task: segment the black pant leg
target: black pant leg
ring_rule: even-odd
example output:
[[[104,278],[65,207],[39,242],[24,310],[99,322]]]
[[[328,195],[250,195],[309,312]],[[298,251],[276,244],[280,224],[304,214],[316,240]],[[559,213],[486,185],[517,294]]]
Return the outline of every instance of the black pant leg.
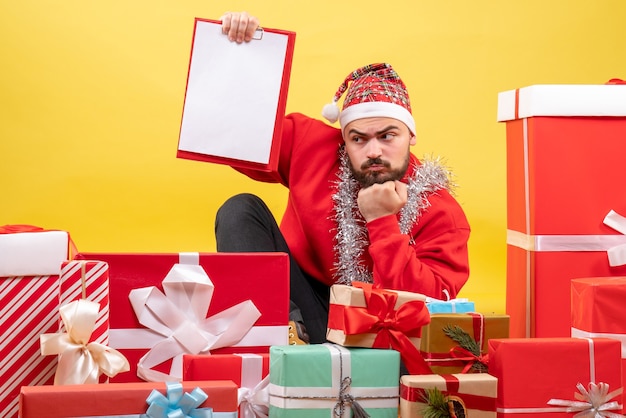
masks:
[[[318,343],[325,342],[328,314],[329,287],[304,273],[295,261],[271,211],[261,199],[251,194],[239,194],[228,199],[218,210],[215,223],[215,232],[218,252],[284,252],[289,254],[290,262],[290,293],[291,305],[290,320],[303,320],[310,338],[311,343]]]

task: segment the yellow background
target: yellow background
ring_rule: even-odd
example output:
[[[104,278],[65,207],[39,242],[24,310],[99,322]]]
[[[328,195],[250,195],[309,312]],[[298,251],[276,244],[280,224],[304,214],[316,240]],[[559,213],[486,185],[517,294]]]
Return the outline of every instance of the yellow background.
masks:
[[[461,295],[475,300],[478,311],[505,312],[506,228],[505,126],[496,122],[497,92],[537,83],[601,84],[614,77],[626,78],[626,3],[619,0],[515,0],[370,1],[304,0],[227,1],[205,0],[54,0],[0,0],[0,175],[1,187],[0,224],[30,224],[69,231],[81,251],[146,252],[215,251],[213,220],[218,206],[233,193],[253,191],[265,199],[279,219],[286,203],[286,191],[279,185],[255,183],[228,167],[175,158],[186,81],[194,17],[218,19],[226,10],[246,10],[258,16],[265,27],[294,30],[297,34],[287,111],[299,111],[317,117],[346,75],[354,69],[368,63],[384,61],[392,63],[409,88],[419,135],[415,155],[441,155],[456,174],[457,196],[466,211],[473,230],[470,242],[471,278]]]

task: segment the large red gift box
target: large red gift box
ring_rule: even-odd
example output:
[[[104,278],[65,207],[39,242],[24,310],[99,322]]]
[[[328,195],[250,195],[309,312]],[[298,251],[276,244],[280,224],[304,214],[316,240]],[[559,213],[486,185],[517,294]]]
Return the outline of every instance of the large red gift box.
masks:
[[[22,225],[7,225],[0,228],[0,337],[0,417],[17,417],[20,386],[52,384],[57,363],[57,356],[42,356],[40,350],[40,334],[57,332],[59,328],[59,274],[61,263],[69,258],[70,241],[69,234],[64,231],[45,231],[41,228]]]
[[[596,337],[611,338],[619,340],[622,346],[621,350],[623,378],[626,382],[626,302],[626,277],[596,277],[575,279],[571,283],[571,292],[572,310],[571,315],[572,337]]]
[[[580,392],[579,383],[587,391],[591,382],[607,384],[609,393],[621,388],[620,343],[616,340],[601,338],[592,339],[582,338],[512,338],[510,339],[493,339],[489,341],[489,374],[498,378],[498,392],[496,404],[498,417],[523,418],[530,415],[555,418],[564,417],[571,417],[572,413],[565,411],[566,405],[562,401],[579,401],[574,394]],[[610,411],[621,413],[622,395],[620,391],[609,399],[601,399],[602,406],[614,401],[619,405]]]
[[[137,374],[137,366],[140,360],[156,344],[162,342],[164,337],[143,326],[139,321],[129,299],[129,295],[134,289],[153,287],[162,290],[162,282],[176,264],[200,265],[215,287],[208,309],[207,319],[244,301],[251,301],[261,314],[254,326],[238,344],[211,350],[211,354],[230,353],[268,353],[270,345],[288,344],[289,286],[289,259],[286,253],[167,253],[156,254],[126,253],[80,253],[75,258],[106,261],[109,265],[110,295],[110,315],[109,346],[116,349],[126,356],[131,366],[131,370],[111,378],[110,382],[128,382],[141,381]],[[154,369],[165,372],[171,367],[171,360]],[[182,376],[182,357],[179,371]]]
[[[498,121],[506,122],[507,160],[507,276],[506,311],[511,321],[511,337],[566,337],[570,335],[570,280],[581,277],[626,275],[626,266],[610,266],[606,251],[617,245],[626,243],[626,236],[602,222],[611,211],[626,216],[626,177],[623,172],[623,157],[626,144],[626,85],[536,85],[500,93],[498,99]]]
[[[194,380],[232,380],[239,388],[239,418],[256,418],[255,410],[262,410],[267,416],[269,396],[267,385],[270,382],[266,379],[269,374],[269,353],[256,354],[248,353],[235,354],[193,355],[183,355],[183,381]]]
[[[144,382],[100,384],[68,385],[33,387],[23,387],[20,396],[20,418],[49,418],[111,416],[138,416],[145,413],[148,407],[147,399],[155,389],[165,396],[169,394],[165,383]],[[216,412],[226,413],[230,411],[229,417],[236,417],[237,399],[236,385],[230,381],[195,381],[182,383],[183,393],[191,393],[195,388],[199,388],[209,397],[199,406],[203,408],[210,407]]]

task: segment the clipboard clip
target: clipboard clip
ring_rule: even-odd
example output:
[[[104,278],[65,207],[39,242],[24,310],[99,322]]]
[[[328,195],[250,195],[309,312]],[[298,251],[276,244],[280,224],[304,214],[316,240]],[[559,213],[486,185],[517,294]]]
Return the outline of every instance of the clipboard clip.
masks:
[[[264,31],[262,27],[258,27],[255,31],[255,33],[252,39],[257,40],[261,40],[263,37]]]

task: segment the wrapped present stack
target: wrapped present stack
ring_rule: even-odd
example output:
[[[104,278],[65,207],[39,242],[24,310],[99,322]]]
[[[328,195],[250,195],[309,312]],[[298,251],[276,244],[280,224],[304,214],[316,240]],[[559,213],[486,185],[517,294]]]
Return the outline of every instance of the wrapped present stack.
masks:
[[[612,213],[626,215],[626,194],[621,192],[626,186],[626,178],[623,174],[624,139],[626,135],[626,85],[607,84],[603,85],[536,85],[500,93],[498,99],[498,121],[506,123],[507,171],[507,258],[506,309],[511,318],[511,337],[570,337],[570,283],[573,278],[617,276],[626,275],[626,266],[611,262],[606,252],[626,242],[626,235],[616,230],[605,218]]]

